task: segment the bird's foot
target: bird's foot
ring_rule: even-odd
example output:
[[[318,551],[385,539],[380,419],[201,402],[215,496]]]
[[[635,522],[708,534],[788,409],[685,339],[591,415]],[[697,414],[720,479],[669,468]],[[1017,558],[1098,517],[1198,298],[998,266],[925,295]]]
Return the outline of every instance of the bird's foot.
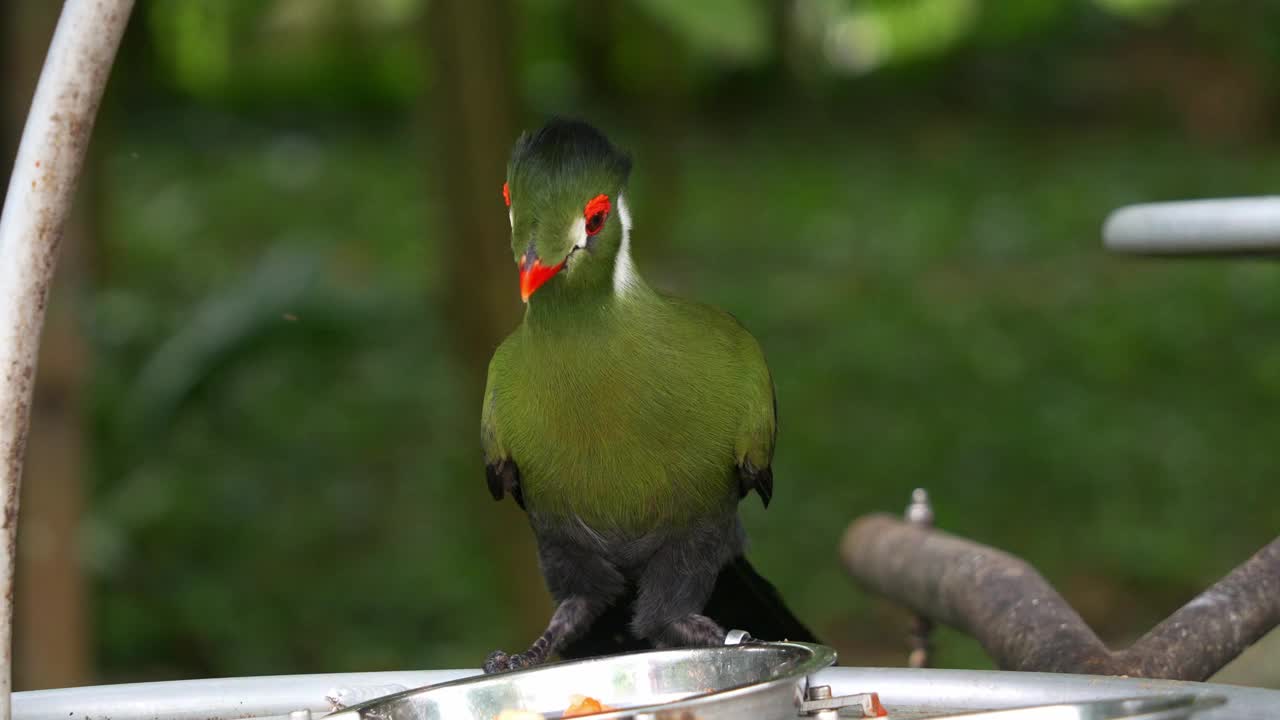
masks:
[[[541,663],[544,658],[537,656],[534,652],[529,652],[510,655],[500,650],[494,650],[486,659],[483,666],[483,673],[492,674],[524,669]]]
[[[687,647],[708,647],[724,645],[728,634],[716,622],[705,616],[698,614],[691,614],[670,622],[656,633],[652,633],[649,637],[655,647],[662,648]]]

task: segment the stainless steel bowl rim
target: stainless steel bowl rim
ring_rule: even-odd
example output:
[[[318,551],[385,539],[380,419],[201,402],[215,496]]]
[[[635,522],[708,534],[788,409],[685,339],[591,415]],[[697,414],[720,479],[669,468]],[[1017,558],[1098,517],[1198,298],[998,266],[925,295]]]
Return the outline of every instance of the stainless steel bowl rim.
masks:
[[[781,674],[765,680],[740,684],[707,692],[690,695],[679,700],[629,707],[609,712],[589,715],[592,720],[620,720],[644,714],[696,709],[706,703],[728,700],[766,691],[784,684],[806,682],[809,676],[834,664],[837,658],[836,650],[822,645],[794,642],[751,642],[739,645],[638,651],[582,660],[563,661],[500,674],[476,676],[407,690],[364,702],[333,713],[327,717],[353,717],[356,713],[375,712],[378,706],[411,696],[440,689],[499,682],[515,677],[525,677],[553,670],[562,670],[566,667],[611,663],[640,656],[683,655],[707,655],[709,659],[726,652],[772,648],[800,650],[808,655]],[[582,694],[590,695],[590,688],[584,688]],[[509,708],[516,711],[525,708]]]

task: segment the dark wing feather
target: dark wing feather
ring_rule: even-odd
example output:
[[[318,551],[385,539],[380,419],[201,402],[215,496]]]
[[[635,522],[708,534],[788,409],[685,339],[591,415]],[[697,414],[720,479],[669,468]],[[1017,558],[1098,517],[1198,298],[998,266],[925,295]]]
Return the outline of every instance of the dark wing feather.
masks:
[[[772,467],[756,468],[749,459],[745,459],[737,468],[739,483],[740,496],[745,497],[753,488],[760,497],[763,505],[767,508],[771,500],[773,492],[773,474]]]
[[[496,462],[486,463],[485,470],[488,487],[491,494],[495,500],[501,500],[505,493],[510,493],[514,500],[521,508],[525,509],[520,482],[520,472],[514,460],[504,459]]]
[[[749,456],[743,457],[737,467],[739,482],[740,497],[745,497],[753,488],[760,497],[763,504],[767,509],[773,494],[773,473],[771,465],[773,451],[776,441],[778,420],[776,390],[770,376],[769,383],[771,395],[771,409],[772,415],[770,424],[771,428],[767,450],[764,455],[770,462],[763,467],[756,467]]]
[[[501,500],[508,492],[521,508],[526,509],[521,488],[521,479],[519,467],[506,448],[499,435],[497,418],[499,412],[495,384],[501,374],[504,345],[499,347],[490,363],[482,408],[481,425],[481,441],[488,489],[495,500]]]

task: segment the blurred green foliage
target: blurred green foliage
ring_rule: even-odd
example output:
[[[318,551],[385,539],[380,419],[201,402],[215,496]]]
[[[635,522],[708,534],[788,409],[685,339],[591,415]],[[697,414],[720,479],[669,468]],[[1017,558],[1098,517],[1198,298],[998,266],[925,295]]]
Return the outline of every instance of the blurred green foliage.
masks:
[[[1112,642],[1127,642],[1272,537],[1280,523],[1280,486],[1272,480],[1280,384],[1277,270],[1266,263],[1129,260],[1103,254],[1098,231],[1107,211],[1134,201],[1271,192],[1280,182],[1280,148],[1268,132],[1279,61],[1271,8],[1239,2],[794,2],[779,34],[773,3],[642,0],[609,6],[626,20],[596,25],[605,54],[579,52],[580,5],[552,0],[516,2],[519,73],[531,126],[549,111],[587,114],[623,142],[672,160],[657,178],[653,156],[637,151],[634,199],[640,268],[658,285],[729,308],[761,339],[776,377],[781,415],[776,501],[768,512],[744,503],[756,563],[850,663],[901,663],[905,618],[851,586],[834,556],[841,531],[858,513],[901,510],[914,486],[931,489],[941,527],[1021,554],[1042,570]],[[472,512],[486,506],[474,430],[457,422],[474,405],[447,337],[445,276],[470,269],[443,266],[445,235],[431,148],[450,141],[419,125],[414,103],[432,104],[423,1],[157,0],[140,4],[99,136],[102,207],[99,281],[84,312],[93,347],[93,499],[86,536],[101,673],[110,680],[474,665],[492,648],[527,642],[512,613],[542,588],[515,585],[499,572],[507,538],[484,533]],[[693,97],[679,112],[680,135],[655,137],[637,108],[656,82]],[[942,634],[940,660],[946,666],[984,666],[979,649],[953,633]],[[1201,109],[1198,82],[1247,87],[1247,101]],[[681,57],[681,76],[644,75],[666,55]],[[1151,46],[1165,49],[1156,63],[1139,61]],[[603,90],[590,80],[599,71],[616,81]]]

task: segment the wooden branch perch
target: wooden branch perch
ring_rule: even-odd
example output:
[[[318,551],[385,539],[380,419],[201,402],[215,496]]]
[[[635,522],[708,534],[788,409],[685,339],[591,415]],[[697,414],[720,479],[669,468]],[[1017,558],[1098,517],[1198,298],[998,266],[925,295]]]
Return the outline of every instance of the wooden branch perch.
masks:
[[[1213,674],[1280,623],[1280,541],[1279,537],[1123,651],[1110,651],[1074,610],[1029,563],[1004,552],[936,530],[914,526],[885,514],[866,515],[852,523],[842,540],[841,553],[847,569],[859,583],[919,613],[972,634],[1002,669],[1127,676],[1201,681]]]

